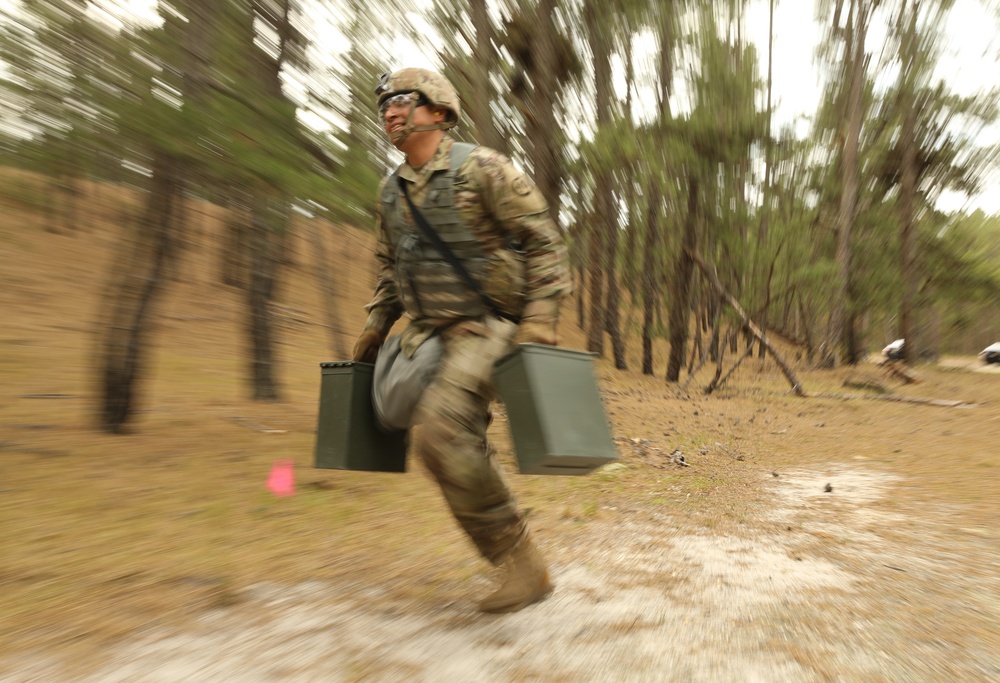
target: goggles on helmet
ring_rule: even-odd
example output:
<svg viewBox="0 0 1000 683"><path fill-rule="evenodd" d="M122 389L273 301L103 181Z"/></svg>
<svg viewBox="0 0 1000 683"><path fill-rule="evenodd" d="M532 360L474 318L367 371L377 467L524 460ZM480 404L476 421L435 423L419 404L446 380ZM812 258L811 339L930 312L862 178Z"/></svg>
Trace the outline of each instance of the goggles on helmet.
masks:
<svg viewBox="0 0 1000 683"><path fill-rule="evenodd" d="M379 117L384 120L386 111L391 107L408 109L428 105L430 101L419 92L415 104L412 92L407 92L394 95L384 100L379 108Z"/></svg>
<svg viewBox="0 0 1000 683"><path fill-rule="evenodd" d="M376 95L381 95L382 93L387 92L391 90L389 83L391 76L391 72L384 72L381 76L377 85L374 91Z"/></svg>

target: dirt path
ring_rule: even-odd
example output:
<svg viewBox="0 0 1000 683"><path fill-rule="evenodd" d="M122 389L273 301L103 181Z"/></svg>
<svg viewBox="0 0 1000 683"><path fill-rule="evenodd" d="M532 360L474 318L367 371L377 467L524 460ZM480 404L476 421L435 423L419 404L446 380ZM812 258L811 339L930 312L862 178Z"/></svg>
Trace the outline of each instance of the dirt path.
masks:
<svg viewBox="0 0 1000 683"><path fill-rule="evenodd" d="M625 512L615 522L589 525L587 547L550 547L558 590L547 602L510 616L482 616L467 597L443 600L433 590L420 597L398 593L397 583L426 580L435 568L417 565L410 575L379 579L374 585L309 583L294 585L257 584L239 606L209 612L188 630L150 632L113 647L104 666L87 675L75 675L65 662L22 661L9 681L77 680L99 682L262 681L1000 681L1000 554L995 543L982 544L989 531L949 526L948 519L907 520L878 508L884 488L899 483L894 476L836 465L828 469L785 472L764 482L773 500L744 525L745 535L677 534L672 519ZM953 571L953 560L975 546L979 572ZM475 578L472 589L486 591L486 578Z"/></svg>

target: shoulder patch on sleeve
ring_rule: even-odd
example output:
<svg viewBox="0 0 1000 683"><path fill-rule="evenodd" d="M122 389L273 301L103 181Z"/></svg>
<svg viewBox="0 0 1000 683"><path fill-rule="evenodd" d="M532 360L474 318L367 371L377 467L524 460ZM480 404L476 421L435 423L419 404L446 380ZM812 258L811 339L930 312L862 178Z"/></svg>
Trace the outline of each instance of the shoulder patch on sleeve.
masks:
<svg viewBox="0 0 1000 683"><path fill-rule="evenodd" d="M526 180L523 175L519 175L512 181L511 186L513 192L520 196L526 196L531 192L532 188Z"/></svg>

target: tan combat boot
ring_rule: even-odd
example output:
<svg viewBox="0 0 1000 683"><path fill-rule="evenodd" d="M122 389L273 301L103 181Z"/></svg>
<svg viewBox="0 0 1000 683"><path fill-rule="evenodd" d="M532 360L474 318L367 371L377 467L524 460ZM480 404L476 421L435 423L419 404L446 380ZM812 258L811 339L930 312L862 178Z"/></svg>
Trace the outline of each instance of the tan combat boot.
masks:
<svg viewBox="0 0 1000 683"><path fill-rule="evenodd" d="M552 592L553 588L546 565L539 552L528 537L525 537L503 561L507 574L503 583L496 591L482 600L479 606L480 611L494 613L516 612L529 605L544 599Z"/></svg>

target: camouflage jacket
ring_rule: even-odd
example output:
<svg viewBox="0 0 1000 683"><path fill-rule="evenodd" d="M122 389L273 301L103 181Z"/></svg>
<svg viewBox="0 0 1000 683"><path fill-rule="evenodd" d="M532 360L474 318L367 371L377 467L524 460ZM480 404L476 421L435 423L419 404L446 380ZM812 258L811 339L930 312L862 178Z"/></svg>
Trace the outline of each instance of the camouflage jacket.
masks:
<svg viewBox="0 0 1000 683"><path fill-rule="evenodd" d="M510 236L520 243L525 258L524 320L553 324L557 318L559 300L569 292L570 284L567 252L561 233L548 215L546 202L530 179L514 167L509 159L495 150L478 146L457 171L454 189L456 208L467 229L475 236L485 254L492 254L506 247ZM397 278L394 244L383 222L381 199L376 205L377 259L378 268L375 295L367 307L369 315L364 329L376 329L385 335L404 311L413 319L403 344L411 351L429 331L455 321L423 318L418 311L405 311ZM398 169L398 176L409 183L409 195L415 206L422 207L426 198L428 182L435 171L448 171L454 140L446 134L434 156L419 170L404 162ZM404 220L413 230L417 231L407 206L403 201ZM493 296L497 294L494 283L484 282L483 287ZM383 197L386 178L379 187L378 197Z"/></svg>

